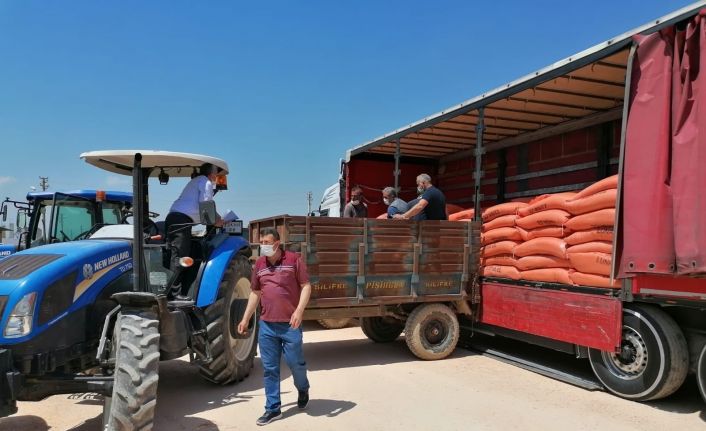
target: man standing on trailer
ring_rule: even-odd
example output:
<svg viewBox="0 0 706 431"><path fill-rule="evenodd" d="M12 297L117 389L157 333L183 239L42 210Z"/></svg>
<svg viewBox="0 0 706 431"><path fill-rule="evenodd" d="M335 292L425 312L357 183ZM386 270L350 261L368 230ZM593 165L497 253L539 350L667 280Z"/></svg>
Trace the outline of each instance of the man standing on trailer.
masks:
<svg viewBox="0 0 706 431"><path fill-rule="evenodd" d="M278 231L274 228L263 228L260 232L260 244L261 256L256 262L252 276L251 291L246 309L238 328L240 334L247 333L248 324L260 300L261 304L260 326L258 338L260 353L264 371L264 382L266 397L265 413L256 421L256 425L265 425L281 417L280 380L280 361L283 354L293 376L294 384L298 391L297 405L300 410L306 408L309 400L309 383L307 377L306 363L303 356L302 317L311 293L311 287L305 262L295 253L283 249Z"/></svg>
<svg viewBox="0 0 706 431"><path fill-rule="evenodd" d="M392 187L386 187L382 192L383 197L383 201L388 207L387 214L387 218L389 219L393 218L395 214L402 214L408 211L409 207L407 203L403 200L399 198L396 189Z"/></svg>
<svg viewBox="0 0 706 431"><path fill-rule="evenodd" d="M350 218L367 218L367 206L364 202L363 190L360 186L356 185L351 188L351 199L349 203L345 206L343 213L343 217Z"/></svg>
<svg viewBox="0 0 706 431"><path fill-rule="evenodd" d="M432 185L431 178L428 174L422 173L416 179L418 192L423 194L418 202L413 207L403 214L398 214L393 217L396 219L411 219L423 212L426 220L447 220L446 207L446 202L444 194L437 188Z"/></svg>

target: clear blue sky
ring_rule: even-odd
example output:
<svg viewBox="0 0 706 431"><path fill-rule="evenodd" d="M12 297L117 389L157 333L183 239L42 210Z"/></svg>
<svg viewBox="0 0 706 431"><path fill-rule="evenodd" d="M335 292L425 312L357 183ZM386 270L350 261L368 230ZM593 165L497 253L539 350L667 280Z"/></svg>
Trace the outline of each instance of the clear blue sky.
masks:
<svg viewBox="0 0 706 431"><path fill-rule="evenodd" d="M45 175L53 191L84 187L129 190L129 182L84 164L77 156L83 151L139 148L204 153L225 159L231 167L230 190L217 196L219 211L230 207L246 220L283 213L302 214L306 211L306 191L313 191L316 204L324 189L337 180L339 159L352 147L514 79L687 5L688 1L629 0L555 1L315 1L247 2L225 1L122 1L118 2L3 0L0 5L0 197L20 198ZM162 188L152 187L152 209L164 213L185 182L181 180Z"/></svg>

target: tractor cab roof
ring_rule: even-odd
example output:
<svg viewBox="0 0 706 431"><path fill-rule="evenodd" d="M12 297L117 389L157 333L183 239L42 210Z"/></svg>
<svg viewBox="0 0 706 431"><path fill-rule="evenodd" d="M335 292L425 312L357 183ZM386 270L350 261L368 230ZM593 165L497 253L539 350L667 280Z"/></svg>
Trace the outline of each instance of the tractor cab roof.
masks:
<svg viewBox="0 0 706 431"><path fill-rule="evenodd" d="M157 177L162 171L172 177L190 177L193 172L205 163L210 163L221 169L221 174L228 174L228 165L224 160L208 156L198 154L149 150L111 150L107 151L94 151L82 153L80 157L90 164L110 172L125 175L131 175L135 157L138 153L142 155L141 168L152 168L150 176Z"/></svg>
<svg viewBox="0 0 706 431"><path fill-rule="evenodd" d="M132 192L114 191L105 191L105 201L132 203ZM96 200L96 190L81 189L83 190L75 190L60 192L67 195L76 196L86 199L92 200ZM32 202L38 200L46 200L53 199L57 192L41 191L43 192L29 192L26 197L29 202Z"/></svg>

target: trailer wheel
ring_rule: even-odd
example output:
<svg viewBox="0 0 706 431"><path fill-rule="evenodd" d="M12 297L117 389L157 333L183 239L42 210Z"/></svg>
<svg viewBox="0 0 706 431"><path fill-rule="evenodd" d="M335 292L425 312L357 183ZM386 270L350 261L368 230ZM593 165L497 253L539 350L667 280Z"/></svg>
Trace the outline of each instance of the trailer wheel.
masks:
<svg viewBox="0 0 706 431"><path fill-rule="evenodd" d="M207 326L207 335L212 356L212 362L200 366L200 373L206 379L215 383L224 384L241 381L248 376L252 368L257 345L257 316L253 316L247 338L242 338L236 333L238 321L244 311L250 292L251 266L247 258L241 254L236 254L231 260L222 279L216 301L204 310Z"/></svg>
<svg viewBox="0 0 706 431"><path fill-rule="evenodd" d="M118 313L114 334L115 368L112 397L106 398L105 419L110 430L128 431L152 429L157 395L159 354L159 322L155 313L145 311L125 311Z"/></svg>
<svg viewBox="0 0 706 431"><path fill-rule="evenodd" d="M445 358L453 352L459 339L459 325L457 317L451 308L443 304L424 304L415 308L409 316L405 326L405 336L408 347L414 355L423 360L436 360Z"/></svg>
<svg viewBox="0 0 706 431"><path fill-rule="evenodd" d="M320 326L326 329L340 329L346 327L350 322L351 318L341 318L339 319L321 319L317 320Z"/></svg>
<svg viewBox="0 0 706 431"><path fill-rule="evenodd" d="M706 345L704 345L698 360L696 373L698 386L704 401L706 401Z"/></svg>
<svg viewBox="0 0 706 431"><path fill-rule="evenodd" d="M391 317L364 317L360 319L360 325L362 330L366 337L375 342L382 343L391 342L396 340L404 330L404 324L398 320Z"/></svg>
<svg viewBox="0 0 706 431"><path fill-rule="evenodd" d="M623 327L621 345L618 353L589 349L589 359L595 374L608 390L621 397L637 401L657 400L672 394L682 385L688 372L689 358L686 340L680 328L669 315L657 307L641 305L633 305L623 310Z"/></svg>

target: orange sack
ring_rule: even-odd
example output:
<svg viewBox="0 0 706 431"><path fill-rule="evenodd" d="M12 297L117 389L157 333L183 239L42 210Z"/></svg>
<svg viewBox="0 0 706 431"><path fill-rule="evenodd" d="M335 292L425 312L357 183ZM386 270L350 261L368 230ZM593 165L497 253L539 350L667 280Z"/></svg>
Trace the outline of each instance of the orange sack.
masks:
<svg viewBox="0 0 706 431"><path fill-rule="evenodd" d="M613 238L613 226L606 226L587 230L574 232L565 238L566 243L571 246L578 244L580 244L597 241L603 241L612 242Z"/></svg>
<svg viewBox="0 0 706 431"><path fill-rule="evenodd" d="M509 278L515 280L520 280L520 272L513 266L505 266L494 265L483 267L481 275L485 277L490 277Z"/></svg>
<svg viewBox="0 0 706 431"><path fill-rule="evenodd" d="M523 257L535 255L550 255L561 259L566 258L566 243L563 239L546 237L539 237L523 243L515 247L514 252L515 256Z"/></svg>
<svg viewBox="0 0 706 431"><path fill-rule="evenodd" d="M481 257L486 258L493 257L501 255L513 254L513 249L520 243L513 241L502 241L486 245L481 249Z"/></svg>
<svg viewBox="0 0 706 431"><path fill-rule="evenodd" d="M576 216L567 221L564 226L574 231L586 230L606 226L613 226L615 219L615 208L609 208L600 210Z"/></svg>
<svg viewBox="0 0 706 431"><path fill-rule="evenodd" d="M612 256L609 254L592 252L590 253L569 253L568 256L570 262L573 268L584 273L609 276L611 270Z"/></svg>
<svg viewBox="0 0 706 431"><path fill-rule="evenodd" d="M481 235L481 243L485 245L486 244L490 244L501 241L521 241L522 237L520 233L516 228L512 227L505 227L491 230L482 234Z"/></svg>
<svg viewBox="0 0 706 431"><path fill-rule="evenodd" d="M449 215L448 220L452 221L465 220L469 220L473 218L474 214L474 209L466 209L468 210L463 210Z"/></svg>
<svg viewBox="0 0 706 431"><path fill-rule="evenodd" d="M511 214L513 215L507 215L498 217L486 223L483 223L482 227L484 232L494 229L504 227L514 227L516 223L517 215Z"/></svg>
<svg viewBox="0 0 706 431"><path fill-rule="evenodd" d="M517 214L518 210L527 206L527 203L519 202L508 202L504 203L490 207L483 211L482 216L483 222L487 222L493 220L498 217L506 215L512 215Z"/></svg>
<svg viewBox="0 0 706 431"><path fill-rule="evenodd" d="M590 196L599 192L610 189L617 189L618 179L618 175L613 175L613 176L606 178L591 185L587 187L581 191L576 195L574 199L579 199L585 197Z"/></svg>
<svg viewBox="0 0 706 431"><path fill-rule="evenodd" d="M517 228L524 242L529 240L541 237L546 237L563 238L567 234L568 230L562 227L558 226L548 226L529 230L525 230L521 228Z"/></svg>
<svg viewBox="0 0 706 431"><path fill-rule="evenodd" d="M611 285L609 277L601 276L600 275L588 274L576 271L571 271L569 275L574 284L584 286L598 287L609 288L621 288L621 280L615 280Z"/></svg>
<svg viewBox="0 0 706 431"><path fill-rule="evenodd" d="M563 210L555 209L542 211L529 215L519 217L516 221L517 226L527 230L548 226L562 226L569 221L570 217L569 213Z"/></svg>
<svg viewBox="0 0 706 431"><path fill-rule="evenodd" d="M615 208L616 205L617 189L607 189L589 196L577 199L567 201L567 210L573 215L578 215L596 211L608 208Z"/></svg>
<svg viewBox="0 0 706 431"><path fill-rule="evenodd" d="M538 269L526 271L522 271L520 274L520 279L525 280L553 283L558 283L571 285L573 283L569 275L569 270L562 268L546 268L544 269Z"/></svg>
<svg viewBox="0 0 706 431"><path fill-rule="evenodd" d="M500 255L487 258L483 258L481 261L481 266L491 266L495 265L504 266L510 266L517 267L517 259L511 254L503 254L505 255Z"/></svg>
<svg viewBox="0 0 706 431"><path fill-rule="evenodd" d="M596 252L601 253L612 254L613 250L612 242L604 241L594 241L570 246L567 249L567 253L579 253Z"/></svg>
<svg viewBox="0 0 706 431"><path fill-rule="evenodd" d="M560 268L570 268L570 262L566 259L561 259L553 256L539 255L529 256L523 257L517 260L517 264L515 265L518 269L525 271L537 269Z"/></svg>
<svg viewBox="0 0 706 431"><path fill-rule="evenodd" d="M565 192L561 193L542 195L534 198L528 206L518 210L518 214L523 217L539 212L554 209L567 210L567 200L575 198L576 192Z"/></svg>

